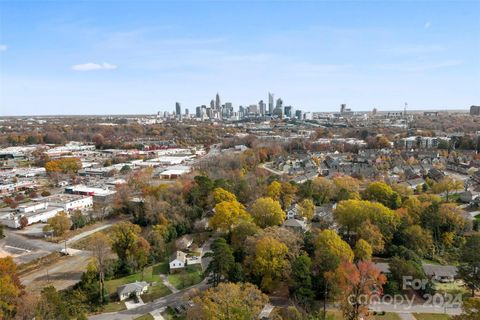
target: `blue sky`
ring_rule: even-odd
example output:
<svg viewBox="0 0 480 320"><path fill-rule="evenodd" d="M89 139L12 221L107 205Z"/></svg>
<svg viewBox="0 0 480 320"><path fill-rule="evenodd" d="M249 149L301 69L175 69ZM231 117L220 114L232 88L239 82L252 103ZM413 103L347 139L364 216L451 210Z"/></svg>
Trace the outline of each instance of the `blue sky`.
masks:
<svg viewBox="0 0 480 320"><path fill-rule="evenodd" d="M111 114L154 113L159 110L173 110L176 101L193 111L196 105L208 104L218 90L223 101L231 101L236 106L256 103L261 99L266 100L269 90L286 103L312 112L337 110L342 102L355 110L369 110L376 106L379 110L402 109L405 101L413 109L465 109L480 102L480 1L250 1L49 1L0 1L0 115L61 114Z"/></svg>

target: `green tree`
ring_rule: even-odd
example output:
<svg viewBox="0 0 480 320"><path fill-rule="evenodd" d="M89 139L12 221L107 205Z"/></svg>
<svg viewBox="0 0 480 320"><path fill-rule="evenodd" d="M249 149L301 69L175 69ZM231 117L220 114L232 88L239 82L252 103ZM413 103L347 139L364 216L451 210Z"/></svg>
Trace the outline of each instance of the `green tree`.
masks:
<svg viewBox="0 0 480 320"><path fill-rule="evenodd" d="M480 233L478 232L468 236L464 245L461 250L461 263L459 267L459 274L465 283L467 287L471 290L472 297L476 296L475 295L475 290L480 290L480 255L478 251L480 247Z"/></svg>
<svg viewBox="0 0 480 320"><path fill-rule="evenodd" d="M254 220L257 225L263 228L269 226L280 225L285 219L286 215L281 206L279 202L271 198L267 197L263 197L256 200L252 206L251 211Z"/></svg>
<svg viewBox="0 0 480 320"><path fill-rule="evenodd" d="M235 261L232 250L224 238L217 238L213 243L211 247L213 253L207 254L212 257L212 258L206 270L206 274L210 274L209 280L215 287L221 282L229 279L229 276L232 272L235 266Z"/></svg>
<svg viewBox="0 0 480 320"><path fill-rule="evenodd" d="M309 256L304 254L305 255L301 255L294 260L292 264L292 287L291 289L295 298L302 306L306 307L310 305L314 298L314 293L312 285L312 262Z"/></svg>

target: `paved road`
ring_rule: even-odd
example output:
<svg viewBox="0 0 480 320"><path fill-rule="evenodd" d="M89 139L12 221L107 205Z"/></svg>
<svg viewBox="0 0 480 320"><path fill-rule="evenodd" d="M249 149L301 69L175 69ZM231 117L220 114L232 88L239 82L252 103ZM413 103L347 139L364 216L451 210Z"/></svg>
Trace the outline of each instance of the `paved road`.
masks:
<svg viewBox="0 0 480 320"><path fill-rule="evenodd" d="M395 304L377 303L378 304L371 305L369 309L376 311L383 311L395 313L428 313L441 314L445 313L451 315L458 315L462 313L462 308L457 306L444 308L443 306L418 304L410 305L406 303L398 304L400 303Z"/></svg>
<svg viewBox="0 0 480 320"><path fill-rule="evenodd" d="M90 316L89 319L94 320L125 320L134 319L143 315L168 306L174 303L182 300L184 296L190 291L197 289L198 290L204 290L211 286L207 283L207 279L204 279L201 283L172 294L166 296L132 310L126 310L114 313L106 313Z"/></svg>

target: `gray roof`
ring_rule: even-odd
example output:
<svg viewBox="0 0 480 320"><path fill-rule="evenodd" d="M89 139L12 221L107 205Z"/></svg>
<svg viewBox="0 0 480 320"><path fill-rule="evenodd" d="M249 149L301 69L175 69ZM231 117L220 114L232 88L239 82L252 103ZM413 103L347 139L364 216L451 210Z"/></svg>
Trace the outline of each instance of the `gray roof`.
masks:
<svg viewBox="0 0 480 320"><path fill-rule="evenodd" d="M448 277L455 277L457 274L457 267L448 265L444 266L440 265L427 264L423 264L422 267L424 271L427 276Z"/></svg>
<svg viewBox="0 0 480 320"><path fill-rule="evenodd" d="M129 294L142 291L146 286L147 288L149 284L147 282L143 281L139 282L136 282L123 285L117 288L117 294L120 296L125 294Z"/></svg>
<svg viewBox="0 0 480 320"><path fill-rule="evenodd" d="M175 260L179 260L184 262L185 263L187 255L187 254L181 251L177 251L172 254L170 261L171 262Z"/></svg>
<svg viewBox="0 0 480 320"><path fill-rule="evenodd" d="M374 263L375 267L381 272L385 274L391 273L390 272L390 268L389 263L381 262L377 262L379 263Z"/></svg>

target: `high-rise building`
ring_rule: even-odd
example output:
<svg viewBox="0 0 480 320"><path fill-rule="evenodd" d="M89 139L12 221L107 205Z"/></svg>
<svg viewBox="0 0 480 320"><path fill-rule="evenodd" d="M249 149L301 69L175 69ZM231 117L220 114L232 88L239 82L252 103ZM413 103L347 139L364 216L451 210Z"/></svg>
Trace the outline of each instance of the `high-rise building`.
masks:
<svg viewBox="0 0 480 320"><path fill-rule="evenodd" d="M289 118L292 118L292 106L285 106L284 109L284 115Z"/></svg>
<svg viewBox="0 0 480 320"><path fill-rule="evenodd" d="M215 108L216 110L220 110L221 104L219 93L216 94L215 103Z"/></svg>
<svg viewBox="0 0 480 320"><path fill-rule="evenodd" d="M263 116L265 115L266 111L266 106L263 100L260 100L258 104L259 108L260 115Z"/></svg>
<svg viewBox="0 0 480 320"><path fill-rule="evenodd" d="M215 101L212 99L210 102L210 108L213 110L215 107Z"/></svg>
<svg viewBox="0 0 480 320"><path fill-rule="evenodd" d="M279 97L276 101L276 107L274 108L281 109L283 108L283 100L280 98Z"/></svg>
<svg viewBox="0 0 480 320"><path fill-rule="evenodd" d="M473 106L473 104L470 108L470 115L480 115L480 106Z"/></svg>
<svg viewBox="0 0 480 320"><path fill-rule="evenodd" d="M185 114L188 118L189 113L189 109L187 108L185 108Z"/></svg>
<svg viewBox="0 0 480 320"><path fill-rule="evenodd" d="M181 104L178 102L176 102L175 107L175 112L176 116L180 116L181 114Z"/></svg>
<svg viewBox="0 0 480 320"><path fill-rule="evenodd" d="M196 109L196 118L201 118L202 116L202 108L201 106L197 106Z"/></svg>
<svg viewBox="0 0 480 320"><path fill-rule="evenodd" d="M268 111L271 116L273 114L274 106L274 94L269 92L268 95Z"/></svg>
<svg viewBox="0 0 480 320"><path fill-rule="evenodd" d="M303 117L302 112L301 110L296 110L295 113L296 118L300 120L302 120Z"/></svg>

